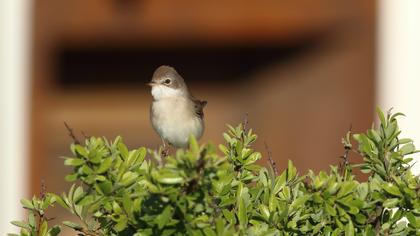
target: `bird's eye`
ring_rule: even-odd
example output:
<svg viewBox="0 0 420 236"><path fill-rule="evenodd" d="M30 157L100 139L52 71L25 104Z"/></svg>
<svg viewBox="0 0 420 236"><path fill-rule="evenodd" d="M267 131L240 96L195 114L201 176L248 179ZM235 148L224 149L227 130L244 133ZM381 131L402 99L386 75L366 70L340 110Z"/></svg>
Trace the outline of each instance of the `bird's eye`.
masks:
<svg viewBox="0 0 420 236"><path fill-rule="evenodd" d="M171 82L171 80L170 79L166 79L164 82L164 84L170 84Z"/></svg>

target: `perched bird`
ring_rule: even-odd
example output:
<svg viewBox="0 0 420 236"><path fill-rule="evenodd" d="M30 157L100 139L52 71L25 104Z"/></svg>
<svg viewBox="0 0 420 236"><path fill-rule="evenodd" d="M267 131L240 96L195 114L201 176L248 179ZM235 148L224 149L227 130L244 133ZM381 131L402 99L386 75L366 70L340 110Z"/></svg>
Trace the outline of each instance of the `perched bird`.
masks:
<svg viewBox="0 0 420 236"><path fill-rule="evenodd" d="M184 148L188 146L189 135L193 135L197 140L202 136L204 129L204 116L203 109L207 103L206 101L201 101L194 98L191 94L183 78L179 75L175 69L169 66L160 66L155 71L150 83L153 100L150 111L150 117L152 125L155 130L160 136L163 142L164 149L166 149L165 141L177 148Z"/></svg>

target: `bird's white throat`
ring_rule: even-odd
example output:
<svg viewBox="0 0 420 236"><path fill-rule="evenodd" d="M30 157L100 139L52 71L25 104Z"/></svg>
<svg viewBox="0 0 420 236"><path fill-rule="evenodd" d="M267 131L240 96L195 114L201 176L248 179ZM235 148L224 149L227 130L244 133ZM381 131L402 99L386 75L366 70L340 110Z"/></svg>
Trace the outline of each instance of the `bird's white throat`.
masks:
<svg viewBox="0 0 420 236"><path fill-rule="evenodd" d="M155 100L159 100L161 99L179 96L185 96L185 92L181 89L176 89L172 88L162 85L156 85L152 87L151 91L152 95Z"/></svg>

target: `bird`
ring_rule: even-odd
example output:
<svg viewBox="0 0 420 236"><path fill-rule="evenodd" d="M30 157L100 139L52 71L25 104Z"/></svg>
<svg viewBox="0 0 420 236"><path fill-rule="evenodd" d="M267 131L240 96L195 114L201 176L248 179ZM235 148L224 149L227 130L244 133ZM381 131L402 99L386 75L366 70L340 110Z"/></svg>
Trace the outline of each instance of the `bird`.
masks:
<svg viewBox="0 0 420 236"><path fill-rule="evenodd" d="M151 94L153 98L150 109L150 118L152 126L162 139L164 150L168 150L167 143L176 148L185 148L189 146L189 139L190 135L194 136L198 141L204 133L204 114L203 109L206 105L208 101L202 101L193 97L181 75L171 66L163 65L155 70L149 85L151 88Z"/></svg>

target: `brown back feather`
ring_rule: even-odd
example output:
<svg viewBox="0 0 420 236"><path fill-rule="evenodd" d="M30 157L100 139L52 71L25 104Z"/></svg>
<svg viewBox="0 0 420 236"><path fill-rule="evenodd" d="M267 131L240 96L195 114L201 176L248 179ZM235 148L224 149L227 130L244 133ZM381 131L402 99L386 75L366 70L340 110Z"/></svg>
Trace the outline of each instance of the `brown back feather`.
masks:
<svg viewBox="0 0 420 236"><path fill-rule="evenodd" d="M204 116L203 108L206 106L207 102L208 101L194 100L193 99L195 112L202 120Z"/></svg>

